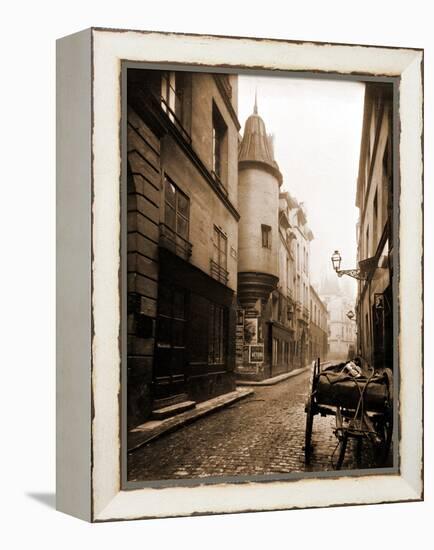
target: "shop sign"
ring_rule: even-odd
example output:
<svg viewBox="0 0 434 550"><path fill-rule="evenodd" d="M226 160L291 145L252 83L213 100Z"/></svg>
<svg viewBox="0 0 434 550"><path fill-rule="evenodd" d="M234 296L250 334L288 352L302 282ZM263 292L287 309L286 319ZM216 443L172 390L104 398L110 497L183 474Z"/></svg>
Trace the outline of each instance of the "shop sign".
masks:
<svg viewBox="0 0 434 550"><path fill-rule="evenodd" d="M264 359L264 346L261 344L257 344L255 345L251 345L250 348L250 358L249 362L252 363L263 363Z"/></svg>
<svg viewBox="0 0 434 550"><path fill-rule="evenodd" d="M235 356L236 366L240 366L244 363L243 359L244 341L244 327L237 324L236 329L235 352Z"/></svg>

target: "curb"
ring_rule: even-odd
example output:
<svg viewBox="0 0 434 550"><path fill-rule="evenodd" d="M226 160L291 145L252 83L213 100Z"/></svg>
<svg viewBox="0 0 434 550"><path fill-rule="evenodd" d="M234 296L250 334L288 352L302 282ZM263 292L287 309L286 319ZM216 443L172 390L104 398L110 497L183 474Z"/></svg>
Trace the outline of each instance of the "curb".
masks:
<svg viewBox="0 0 434 550"><path fill-rule="evenodd" d="M255 391L248 389L237 389L234 391L200 403L193 409L172 417L158 421L149 421L128 432L128 440L133 439L128 445L127 453L130 453L135 451L150 442L165 434L175 431L195 421L249 396L253 395Z"/></svg>
<svg viewBox="0 0 434 550"><path fill-rule="evenodd" d="M236 382L237 386L241 387L254 386L271 386L277 384L304 372L311 368L313 366L310 364L298 369L294 369L292 372L286 373L270 378L259 381L237 380Z"/></svg>

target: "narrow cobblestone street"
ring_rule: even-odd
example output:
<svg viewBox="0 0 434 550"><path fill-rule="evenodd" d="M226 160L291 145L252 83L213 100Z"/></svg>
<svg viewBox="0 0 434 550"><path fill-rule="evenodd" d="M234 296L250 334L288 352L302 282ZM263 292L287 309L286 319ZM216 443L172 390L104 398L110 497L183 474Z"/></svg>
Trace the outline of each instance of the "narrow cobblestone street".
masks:
<svg viewBox="0 0 434 550"><path fill-rule="evenodd" d="M275 474L307 471L324 471L333 469L331 460L337 441L333 433L335 418L315 416L313 430L313 455L309 468L304 465L304 450L305 416L304 407L309 388L311 374L309 370L274 386L255 387L255 394L249 397L148 444L128 455L129 481L193 478L216 476ZM349 444L343 468L356 468L354 448ZM372 467L372 454L369 443L365 443L362 458L362 467Z"/></svg>

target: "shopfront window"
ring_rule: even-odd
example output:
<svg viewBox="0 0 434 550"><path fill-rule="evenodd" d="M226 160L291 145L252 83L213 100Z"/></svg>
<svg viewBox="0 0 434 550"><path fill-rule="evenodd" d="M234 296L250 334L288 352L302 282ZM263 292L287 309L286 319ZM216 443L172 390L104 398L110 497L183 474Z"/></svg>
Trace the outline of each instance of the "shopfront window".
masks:
<svg viewBox="0 0 434 550"><path fill-rule="evenodd" d="M225 361L225 344L226 324L225 319L226 317L224 308L216 304L210 303L209 311L210 311L209 317L208 348L208 363L213 364L223 364Z"/></svg>

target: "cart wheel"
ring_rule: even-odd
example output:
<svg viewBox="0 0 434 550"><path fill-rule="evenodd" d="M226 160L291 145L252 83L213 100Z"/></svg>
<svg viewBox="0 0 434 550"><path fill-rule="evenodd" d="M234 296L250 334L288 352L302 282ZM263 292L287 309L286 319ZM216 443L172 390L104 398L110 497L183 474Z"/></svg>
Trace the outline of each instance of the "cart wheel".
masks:
<svg viewBox="0 0 434 550"><path fill-rule="evenodd" d="M307 401L305 407L306 418L305 439L304 451L305 453L305 463L307 466L310 462L311 454L313 450L312 441L311 443L312 438L313 420L315 412L314 394L316 389L316 385L319 371L319 363L314 362L313 367L311 382L311 390Z"/></svg>
<svg viewBox="0 0 434 550"><path fill-rule="evenodd" d="M335 467L336 470L340 470L342 466L345 457L347 444L348 440L348 436L345 432L339 443L339 451L338 460Z"/></svg>
<svg viewBox="0 0 434 550"><path fill-rule="evenodd" d="M314 417L312 403L312 397L306 404L305 408L306 416L305 441L304 449L305 455L305 464L309 464L311 455L313 448L311 441L312 439L313 419Z"/></svg>
<svg viewBox="0 0 434 550"><path fill-rule="evenodd" d="M392 441L393 431L393 417L391 411L390 413L386 413L382 419L378 424L376 428L381 440L381 442L378 448L376 455L377 462L379 466L384 466L389 458L390 449Z"/></svg>
<svg viewBox="0 0 434 550"><path fill-rule="evenodd" d="M358 437L356 441L356 464L358 469L362 468L362 459L363 445L363 441L362 437Z"/></svg>

